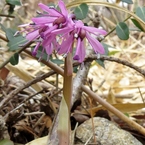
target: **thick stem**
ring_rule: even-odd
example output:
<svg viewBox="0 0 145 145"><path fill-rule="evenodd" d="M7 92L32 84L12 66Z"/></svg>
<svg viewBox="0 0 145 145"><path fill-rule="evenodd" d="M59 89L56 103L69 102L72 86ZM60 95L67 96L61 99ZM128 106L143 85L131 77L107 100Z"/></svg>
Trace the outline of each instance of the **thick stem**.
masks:
<svg viewBox="0 0 145 145"><path fill-rule="evenodd" d="M64 79L63 88L63 92L64 98L68 106L68 110L70 110L71 105L72 91L72 86L73 82L72 84L73 78L73 70L72 59L72 55L70 52L65 59L64 74Z"/></svg>
<svg viewBox="0 0 145 145"><path fill-rule="evenodd" d="M70 53L69 52L66 58L65 58L64 75L63 91L63 95L60 106L59 111L59 116L58 129L58 133L59 145L69 145L70 141L70 109L71 105L72 91L72 85L73 71L72 58L72 54Z"/></svg>

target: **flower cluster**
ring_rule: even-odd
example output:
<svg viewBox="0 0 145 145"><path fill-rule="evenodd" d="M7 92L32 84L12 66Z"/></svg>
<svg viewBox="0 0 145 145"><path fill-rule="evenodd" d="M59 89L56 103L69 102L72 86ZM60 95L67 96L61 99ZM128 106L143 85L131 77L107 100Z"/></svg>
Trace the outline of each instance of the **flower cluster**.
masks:
<svg viewBox="0 0 145 145"><path fill-rule="evenodd" d="M40 8L44 11L43 13L39 13L39 17L32 18L33 23L21 25L21 27L25 27L25 29L28 33L27 32L26 38L30 41L36 41L37 43L32 53L35 56L37 53L37 51L40 47L41 44L43 48L42 52L43 51L45 50L49 57L49 55L51 55L54 49L59 53L57 54L61 54L65 56L70 52L72 52L73 47L72 47L74 42L76 42L76 48L75 53L73 59L78 61L80 63L84 61L85 55L85 48L84 39L86 38L93 48L96 53L104 54L104 49L102 45L98 40L91 36L92 34L96 36L105 35L107 31L91 27L85 26L82 21L78 20L75 19L75 15L73 14L69 14L67 10L63 1L59 0L58 4L60 11L59 11L53 7L49 7L41 3L38 4Z"/></svg>

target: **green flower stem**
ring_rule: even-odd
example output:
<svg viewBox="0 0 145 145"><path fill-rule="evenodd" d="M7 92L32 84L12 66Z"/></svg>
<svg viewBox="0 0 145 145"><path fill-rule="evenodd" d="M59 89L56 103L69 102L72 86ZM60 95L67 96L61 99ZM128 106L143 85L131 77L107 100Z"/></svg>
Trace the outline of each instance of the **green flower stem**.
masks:
<svg viewBox="0 0 145 145"><path fill-rule="evenodd" d="M65 57L64 74L63 91L63 95L62 100L60 105L59 114L58 131L59 145L69 145L70 141L70 110L71 106L72 90L73 73L72 56L71 52L70 54L69 52L66 58Z"/></svg>
<svg viewBox="0 0 145 145"><path fill-rule="evenodd" d="M72 83L73 79L72 80L73 72L73 68L72 59L72 55L70 52L65 59L64 73L64 77L63 90L63 94L68 107L68 110L70 110L71 103L72 91L72 85L73 81Z"/></svg>

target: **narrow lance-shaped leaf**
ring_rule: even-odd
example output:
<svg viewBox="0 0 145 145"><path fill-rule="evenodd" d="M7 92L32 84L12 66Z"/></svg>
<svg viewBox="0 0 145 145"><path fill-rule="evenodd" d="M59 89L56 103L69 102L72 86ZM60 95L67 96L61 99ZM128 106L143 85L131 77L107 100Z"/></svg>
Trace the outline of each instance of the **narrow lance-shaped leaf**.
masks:
<svg viewBox="0 0 145 145"><path fill-rule="evenodd" d="M129 37L129 29L127 25L123 22L121 22L117 24L116 28L116 32L118 36L121 40L127 40Z"/></svg>

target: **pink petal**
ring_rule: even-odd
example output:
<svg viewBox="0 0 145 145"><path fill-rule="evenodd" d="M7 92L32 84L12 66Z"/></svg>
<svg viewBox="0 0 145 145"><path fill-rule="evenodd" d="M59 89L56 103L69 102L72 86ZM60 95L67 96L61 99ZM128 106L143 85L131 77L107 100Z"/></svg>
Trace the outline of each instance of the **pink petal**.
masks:
<svg viewBox="0 0 145 145"><path fill-rule="evenodd" d="M42 24L51 23L57 18L53 17L35 17L37 18L32 18L32 21L36 24Z"/></svg>
<svg viewBox="0 0 145 145"><path fill-rule="evenodd" d="M41 3L38 4L38 5L43 11L48 12L50 16L57 17L63 16L60 14L61 13L56 10L57 9L51 8L48 7L48 6Z"/></svg>
<svg viewBox="0 0 145 145"><path fill-rule="evenodd" d="M66 40L65 38L60 47L60 51L59 49L58 54L67 54L69 51L70 53L70 51L72 47L73 39L73 35L70 35Z"/></svg>
<svg viewBox="0 0 145 145"><path fill-rule="evenodd" d="M32 50L32 55L35 56L37 55L37 50L39 49L41 42L38 42L35 47L33 51Z"/></svg>
<svg viewBox="0 0 145 145"><path fill-rule="evenodd" d="M47 45L45 48L47 54L50 55L51 55L54 49L53 48L52 42L51 44Z"/></svg>
<svg viewBox="0 0 145 145"><path fill-rule="evenodd" d="M65 17L66 19L68 16L68 12L63 1L61 0L59 0L59 3L58 4L62 13Z"/></svg>
<svg viewBox="0 0 145 145"><path fill-rule="evenodd" d="M93 27L83 26L83 30L84 29L89 32L94 34L95 35L101 35L99 34L103 35L106 35L107 33L105 30L99 29Z"/></svg>
<svg viewBox="0 0 145 145"><path fill-rule="evenodd" d="M84 42L80 40L82 39L78 38L77 46L76 49L75 56L73 58L74 60L78 60L78 62L82 63L84 60L86 52L85 51Z"/></svg>
<svg viewBox="0 0 145 145"><path fill-rule="evenodd" d="M43 33L44 40L45 38L46 37L50 35L53 35L51 32L57 29L57 28L59 26L55 25L51 27Z"/></svg>
<svg viewBox="0 0 145 145"><path fill-rule="evenodd" d="M50 45L55 38L55 35L49 35L49 37L48 38L43 40L42 45L44 47L46 47Z"/></svg>
<svg viewBox="0 0 145 145"><path fill-rule="evenodd" d="M88 32L86 33L86 37L93 48L96 53L104 54L105 52L105 51L101 43L96 39L90 36Z"/></svg>
<svg viewBox="0 0 145 145"><path fill-rule="evenodd" d="M78 28L82 28L84 25L84 23L80 20L79 20L75 22L75 26Z"/></svg>
<svg viewBox="0 0 145 145"><path fill-rule="evenodd" d="M26 39L30 41L34 40L35 39L39 36L39 30L35 30L31 32L26 35Z"/></svg>
<svg viewBox="0 0 145 145"><path fill-rule="evenodd" d="M69 27L65 27L63 28L54 30L52 33L53 34L57 34L55 35L60 34L65 34L70 32L74 29Z"/></svg>
<svg viewBox="0 0 145 145"><path fill-rule="evenodd" d="M53 43L53 46L56 51L58 51L58 50L60 47L59 43L55 40L57 39L54 39L52 43Z"/></svg>

